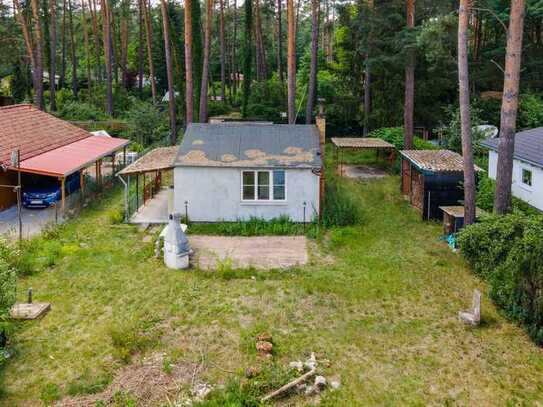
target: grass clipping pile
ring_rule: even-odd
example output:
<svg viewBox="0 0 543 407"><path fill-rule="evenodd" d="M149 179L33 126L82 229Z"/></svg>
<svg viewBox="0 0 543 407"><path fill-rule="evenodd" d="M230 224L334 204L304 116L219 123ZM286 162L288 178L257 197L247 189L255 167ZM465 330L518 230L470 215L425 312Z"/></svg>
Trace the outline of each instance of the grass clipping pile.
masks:
<svg viewBox="0 0 543 407"><path fill-rule="evenodd" d="M189 383L198 364L170 364L170 370L167 374L164 369L165 361L165 355L160 353L151 355L138 364L134 364L124 367L115 377L112 383L102 392L90 395L71 397L65 398L56 405L66 407L94 406L101 402L110 405L120 394L127 395L139 405L158 405L162 402L176 398L180 387L184 384Z"/></svg>

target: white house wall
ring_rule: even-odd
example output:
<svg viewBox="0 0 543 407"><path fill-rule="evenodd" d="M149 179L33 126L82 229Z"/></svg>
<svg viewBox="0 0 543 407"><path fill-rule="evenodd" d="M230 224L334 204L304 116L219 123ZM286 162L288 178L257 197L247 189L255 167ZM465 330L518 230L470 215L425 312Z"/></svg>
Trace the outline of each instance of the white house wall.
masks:
<svg viewBox="0 0 543 407"><path fill-rule="evenodd" d="M513 162L513 170L512 195L541 210L543 210L543 169L542 169L516 159ZM489 177L495 180L497 172L497 166L498 156L497 152L490 150L489 153ZM522 179L522 170L524 167L532 172L532 187L525 186L521 181Z"/></svg>
<svg viewBox="0 0 543 407"><path fill-rule="evenodd" d="M187 202L189 219L193 221L202 221L207 222L244 220L255 217L269 220L284 215L288 215L292 221L300 222L304 220L304 203L306 201L305 220L309 222L318 215L319 207L319 176L313 174L310 169L286 169L286 201L266 202L245 202L241 200L241 169L237 168L189 167L176 167L174 171L174 205L175 211L185 215L185 202ZM246 170L259 170L255 168Z"/></svg>

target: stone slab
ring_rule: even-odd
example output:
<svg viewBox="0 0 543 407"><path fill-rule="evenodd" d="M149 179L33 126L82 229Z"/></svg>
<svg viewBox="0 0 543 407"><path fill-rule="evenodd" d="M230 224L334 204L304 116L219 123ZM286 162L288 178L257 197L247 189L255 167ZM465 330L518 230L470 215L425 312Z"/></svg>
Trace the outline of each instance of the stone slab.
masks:
<svg viewBox="0 0 543 407"><path fill-rule="evenodd" d="M194 252L193 265L203 270L216 270L221 263L228 262L232 268L244 268L253 267L257 269L268 269L287 268L307 264L308 257L307 239L303 236L273 236L239 237L210 236L198 235L188 235L189 242Z"/></svg>
<svg viewBox="0 0 543 407"><path fill-rule="evenodd" d="M341 173L342 176L347 178L363 180L380 179L386 177L388 174L384 170L374 167L366 165L344 165L340 165Z"/></svg>
<svg viewBox="0 0 543 407"><path fill-rule="evenodd" d="M24 320L31 320L36 319L43 315L49 311L51 307L50 303L15 303L10 310L10 314L11 318L15 319Z"/></svg>

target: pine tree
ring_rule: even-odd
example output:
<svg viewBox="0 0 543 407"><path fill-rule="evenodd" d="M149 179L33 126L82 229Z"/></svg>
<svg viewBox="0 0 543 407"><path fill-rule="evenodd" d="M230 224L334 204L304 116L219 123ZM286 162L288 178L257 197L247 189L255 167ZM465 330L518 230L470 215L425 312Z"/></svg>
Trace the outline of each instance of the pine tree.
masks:
<svg viewBox="0 0 543 407"><path fill-rule="evenodd" d="M251 42L253 26L252 0L245 0L244 10L245 12L244 35L243 42L243 84L242 107L242 115L246 118L248 114L247 110L251 91L252 73L252 40Z"/></svg>

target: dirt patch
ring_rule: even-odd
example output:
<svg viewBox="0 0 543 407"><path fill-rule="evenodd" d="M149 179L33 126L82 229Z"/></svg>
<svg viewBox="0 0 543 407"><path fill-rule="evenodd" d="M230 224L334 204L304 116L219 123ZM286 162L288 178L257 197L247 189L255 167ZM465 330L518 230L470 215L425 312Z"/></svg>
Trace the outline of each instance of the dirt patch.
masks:
<svg viewBox="0 0 543 407"><path fill-rule="evenodd" d="M165 372L165 354L158 353L150 356L135 364L130 365L120 370L111 383L105 390L97 394L68 397L61 400L56 406L69 407L95 406L98 401L108 404L112 403L116 394L126 394L137 401L137 405L158 405L169 400L175 399L182 384L190 384L197 365L189 363L182 363L168 364L168 373Z"/></svg>
<svg viewBox="0 0 543 407"><path fill-rule="evenodd" d="M189 239L191 246L195 251L194 264L201 269L213 270L222 265L234 268L244 268L253 267L260 269L288 268L294 266L307 264L308 260L307 239L302 236L269 236L247 237L235 237L192 235Z"/></svg>
<svg viewBox="0 0 543 407"><path fill-rule="evenodd" d="M380 179L386 177L388 174L383 170L375 167L364 165L341 165L337 172L339 173L340 171L342 176L347 178L363 180Z"/></svg>

